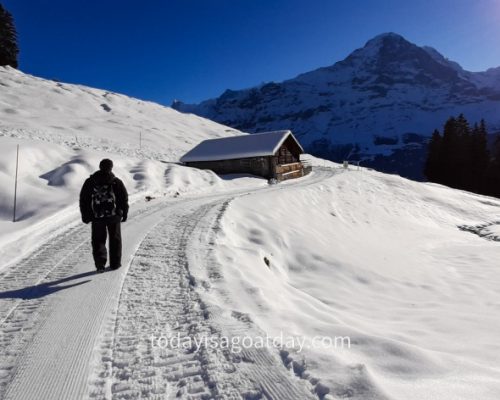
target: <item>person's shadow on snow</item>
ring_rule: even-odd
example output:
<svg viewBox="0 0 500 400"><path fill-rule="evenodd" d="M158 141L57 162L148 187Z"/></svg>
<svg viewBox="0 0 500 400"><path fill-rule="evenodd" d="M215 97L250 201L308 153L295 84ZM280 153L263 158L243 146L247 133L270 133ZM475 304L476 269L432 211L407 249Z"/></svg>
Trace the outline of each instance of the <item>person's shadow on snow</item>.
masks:
<svg viewBox="0 0 500 400"><path fill-rule="evenodd" d="M86 280L72 284L62 285L60 284L73 280L96 274L96 271L91 271L63 278L58 280L47 282L43 282L39 284L20 289L0 292L0 299L7 298L16 298L24 300L35 299L50 295L59 291L62 290L81 285L90 281L91 280Z"/></svg>

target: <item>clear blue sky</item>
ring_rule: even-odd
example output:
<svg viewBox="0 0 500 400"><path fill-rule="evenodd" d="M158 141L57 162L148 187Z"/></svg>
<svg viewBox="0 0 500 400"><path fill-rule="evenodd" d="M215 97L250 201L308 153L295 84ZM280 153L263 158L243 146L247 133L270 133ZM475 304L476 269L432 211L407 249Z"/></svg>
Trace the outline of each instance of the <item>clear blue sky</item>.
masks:
<svg viewBox="0 0 500 400"><path fill-rule="evenodd" d="M239 89L270 81L280 81L319 67L333 64L377 34L392 31L419 45L430 45L467 69L477 71L500 65L500 0L494 0L235 0L0 0L14 16L20 40L20 69L31 74L115 91L169 105L173 99L195 102L220 95L226 88Z"/></svg>

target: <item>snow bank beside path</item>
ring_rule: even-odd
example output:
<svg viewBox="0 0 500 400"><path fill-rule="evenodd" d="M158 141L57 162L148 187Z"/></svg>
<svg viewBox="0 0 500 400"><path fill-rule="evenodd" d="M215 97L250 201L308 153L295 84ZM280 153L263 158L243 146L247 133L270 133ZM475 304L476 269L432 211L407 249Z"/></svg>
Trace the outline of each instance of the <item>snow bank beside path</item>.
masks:
<svg viewBox="0 0 500 400"><path fill-rule="evenodd" d="M0 138L0 265L4 265L45 240L47 235L57 229L65 229L70 224L80 223L78 203L79 193L84 180L98 169L99 161L103 158L112 158L115 165L113 171L124 183L131 197L131 202L144 200L147 195L154 197L173 196L189 196L210 193L241 187L255 187L267 185L266 180L248 176L236 179L232 176L220 177L213 172L194 169L175 164L145 159L130 158L120 155L69 147L43 142L13 138ZM12 223L16 148L20 143L20 162L18 180L16 223Z"/></svg>
<svg viewBox="0 0 500 400"><path fill-rule="evenodd" d="M329 398L378 399L480 398L495 400L500 390L499 345L500 313L500 243L480 237L457 227L462 226L488 225L492 234L500 223L500 201L436 185L419 183L375 172L338 169L332 178L310 186L288 186L286 190L263 192L241 197L230 203L221 221L221 229L216 240L215 253L225 278L215 284L224 295L220 306L245 314L270 336L298 336L313 342L314 337L350 337L352 348L343 350L317 344L298 353L296 348L290 354L298 363L305 355L306 367L296 369L305 378L316 377L329 388Z"/></svg>
<svg viewBox="0 0 500 400"><path fill-rule="evenodd" d="M133 200L151 196L173 196L204 193L240 187L265 185L264 180L255 178L222 179L210 172L185 168L175 163L184 153L202 140L243 134L236 130L193 115L186 115L160 105L97 89L38 78L9 67L0 67L0 268L29 249L47 239L47 235L79 221L77 202L79 191L84 180L97 169L100 159L111 158L115 164L114 173L125 182ZM20 157L17 214L17 222L12 224L16 149L20 144Z"/></svg>

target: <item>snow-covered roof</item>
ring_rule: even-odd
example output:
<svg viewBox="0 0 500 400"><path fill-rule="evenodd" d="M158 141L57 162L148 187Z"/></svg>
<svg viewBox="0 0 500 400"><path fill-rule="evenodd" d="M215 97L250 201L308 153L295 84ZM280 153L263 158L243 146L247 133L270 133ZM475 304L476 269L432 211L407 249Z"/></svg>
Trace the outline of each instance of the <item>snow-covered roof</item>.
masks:
<svg viewBox="0 0 500 400"><path fill-rule="evenodd" d="M196 146L181 158L180 162L212 161L224 160L274 155L287 138L291 136L303 152L303 149L290 130L267 132L253 134L236 136L205 140Z"/></svg>

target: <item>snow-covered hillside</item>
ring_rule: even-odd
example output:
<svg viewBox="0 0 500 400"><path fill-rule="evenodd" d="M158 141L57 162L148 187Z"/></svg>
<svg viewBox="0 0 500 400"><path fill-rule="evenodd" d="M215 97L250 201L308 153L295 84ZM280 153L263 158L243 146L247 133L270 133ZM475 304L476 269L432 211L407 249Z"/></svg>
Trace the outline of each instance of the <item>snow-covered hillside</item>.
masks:
<svg viewBox="0 0 500 400"><path fill-rule="evenodd" d="M500 300L500 201L432 184L416 183L399 177L366 170L343 170L335 168L337 172L317 184L306 187L291 187L271 193L262 193L239 198L230 203L220 223L221 231L216 237L215 255L211 261L222 279L208 279L213 285L212 302L238 311L270 337L303 338L305 345L296 341L287 358L302 366L295 369L302 378L314 382L319 378L328 389L329 399L496 399L500 390L499 348L498 344ZM313 343L314 336L331 338L350 337L351 348L335 348L327 341ZM472 233L474 226L483 237Z"/></svg>
<svg viewBox="0 0 500 400"><path fill-rule="evenodd" d="M28 75L9 67L0 67L0 135L35 139L102 151L118 151L124 155L152 158L167 161L177 161L182 154L204 139L221 137L240 133L235 130L196 116L186 116L167 107L98 89L52 81Z"/></svg>
<svg viewBox="0 0 500 400"><path fill-rule="evenodd" d="M365 160L365 165L373 165L384 170L420 179L422 168L422 143L436 128L440 129L449 117L464 113L469 121L475 122L484 117L492 133L500 130L500 73L498 68L482 72L467 72L431 47L418 47L396 34L390 33L377 36L336 64L303 74L281 83L272 82L246 90L228 90L219 97L194 106L177 101L172 107L181 111L200 115L236 128L251 132L284 129L291 129L308 151L316 155L340 161L347 158Z"/></svg>
<svg viewBox="0 0 500 400"><path fill-rule="evenodd" d="M166 107L93 88L56 82L28 75L9 67L0 67L0 261L5 262L13 255L18 255L38 241L44 230L36 229L37 235L30 235L33 226L52 227L78 215L77 203L79 191L84 180L96 170L100 159L108 157L115 161L115 172L125 183L132 195L174 195L178 193L211 191L224 187L231 187L242 181L223 181L211 172L188 169L175 164L183 154L204 139L216 138L242 133L197 116L188 116ZM17 211L17 223L12 224L16 147L20 144L20 158Z"/></svg>

